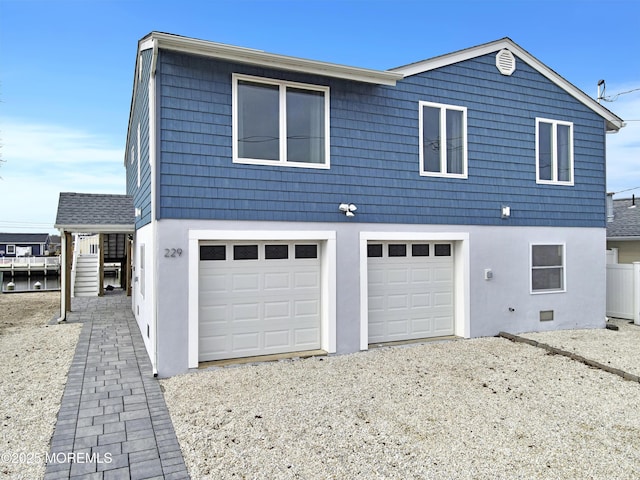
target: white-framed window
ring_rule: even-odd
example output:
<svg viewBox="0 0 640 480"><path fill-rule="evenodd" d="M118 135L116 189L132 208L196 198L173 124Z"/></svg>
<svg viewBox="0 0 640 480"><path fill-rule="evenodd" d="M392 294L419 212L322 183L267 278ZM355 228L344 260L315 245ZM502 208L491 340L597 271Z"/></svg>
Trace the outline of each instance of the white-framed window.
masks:
<svg viewBox="0 0 640 480"><path fill-rule="evenodd" d="M420 175L427 176L438 176L460 178L467 178L467 108L464 107L419 101L419 121L420 137L419 141L420 155Z"/></svg>
<svg viewBox="0 0 640 480"><path fill-rule="evenodd" d="M569 122L540 118L536 118L536 161L537 183L543 184L574 185L574 177L573 173L574 165L573 124Z"/></svg>
<svg viewBox="0 0 640 480"><path fill-rule="evenodd" d="M6 254L9 255L15 255L16 251L16 249L15 245L7 245L6 248Z"/></svg>
<svg viewBox="0 0 640 480"><path fill-rule="evenodd" d="M243 75L233 74L233 163L242 163L328 169L330 165L329 152L329 87L282 81Z"/></svg>
<svg viewBox="0 0 640 480"><path fill-rule="evenodd" d="M566 256L564 244L531 244L530 254L531 276L531 293L539 293L562 292L566 291L565 280L566 280L565 269Z"/></svg>

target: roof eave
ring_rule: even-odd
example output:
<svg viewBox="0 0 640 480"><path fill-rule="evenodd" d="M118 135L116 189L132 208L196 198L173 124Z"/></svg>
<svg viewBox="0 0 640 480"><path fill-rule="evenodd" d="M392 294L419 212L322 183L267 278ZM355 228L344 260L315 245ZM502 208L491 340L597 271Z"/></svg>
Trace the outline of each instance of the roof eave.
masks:
<svg viewBox="0 0 640 480"><path fill-rule="evenodd" d="M637 235L633 236L613 236L611 237L607 236L607 241L620 241L624 242L625 241L640 241L640 235Z"/></svg>
<svg viewBox="0 0 640 480"><path fill-rule="evenodd" d="M269 53L263 51L201 40L158 32L153 32L145 38L145 45L149 45L149 41L156 40L158 48L231 61L247 64L331 77L373 84L394 86L398 80L403 78L402 73L361 68L312 60Z"/></svg>
<svg viewBox="0 0 640 480"><path fill-rule="evenodd" d="M54 227L61 232L92 233L131 233L135 232L135 223L130 224L55 224Z"/></svg>

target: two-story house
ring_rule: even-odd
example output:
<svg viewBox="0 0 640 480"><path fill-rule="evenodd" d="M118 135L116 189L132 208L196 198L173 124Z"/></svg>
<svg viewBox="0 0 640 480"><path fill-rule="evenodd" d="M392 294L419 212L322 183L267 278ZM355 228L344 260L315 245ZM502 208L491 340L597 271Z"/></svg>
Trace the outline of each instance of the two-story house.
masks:
<svg viewBox="0 0 640 480"><path fill-rule="evenodd" d="M211 360L300 352L348 353L382 343L451 336L469 338L511 332L605 326L605 136L622 128L624 122L508 38L386 71L381 71L290 57L168 34L154 32L139 40L126 149L127 193L134 198L135 213L133 309L156 371L162 376L177 374Z"/></svg>

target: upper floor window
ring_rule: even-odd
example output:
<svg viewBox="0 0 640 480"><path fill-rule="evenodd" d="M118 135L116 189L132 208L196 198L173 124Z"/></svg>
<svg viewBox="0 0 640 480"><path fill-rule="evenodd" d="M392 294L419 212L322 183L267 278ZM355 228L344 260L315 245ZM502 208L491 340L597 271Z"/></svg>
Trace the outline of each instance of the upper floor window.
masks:
<svg viewBox="0 0 640 480"><path fill-rule="evenodd" d="M467 108L463 107L432 103L420 101L419 106L420 150L420 174L430 176L442 176L460 178L467 178Z"/></svg>
<svg viewBox="0 0 640 480"><path fill-rule="evenodd" d="M573 185L573 124L569 122L536 118L536 161L537 183L550 184Z"/></svg>
<svg viewBox="0 0 640 480"><path fill-rule="evenodd" d="M313 168L329 168L329 88L233 74L233 162L271 165L275 164Z"/></svg>

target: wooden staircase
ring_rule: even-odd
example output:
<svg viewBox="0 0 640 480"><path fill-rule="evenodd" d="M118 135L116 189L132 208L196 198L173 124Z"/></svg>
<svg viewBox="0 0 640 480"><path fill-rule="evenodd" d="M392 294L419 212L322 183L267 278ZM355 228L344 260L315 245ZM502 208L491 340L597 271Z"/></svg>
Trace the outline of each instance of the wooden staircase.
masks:
<svg viewBox="0 0 640 480"><path fill-rule="evenodd" d="M74 297L82 297L97 296L99 292L99 255L95 254L83 254L76 257L76 266L74 290Z"/></svg>

